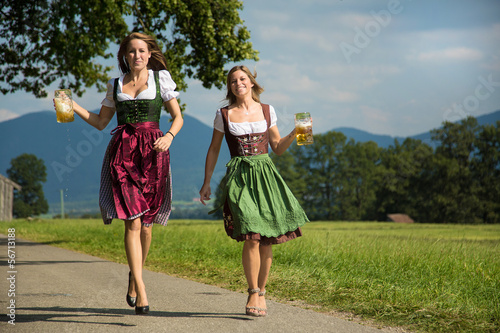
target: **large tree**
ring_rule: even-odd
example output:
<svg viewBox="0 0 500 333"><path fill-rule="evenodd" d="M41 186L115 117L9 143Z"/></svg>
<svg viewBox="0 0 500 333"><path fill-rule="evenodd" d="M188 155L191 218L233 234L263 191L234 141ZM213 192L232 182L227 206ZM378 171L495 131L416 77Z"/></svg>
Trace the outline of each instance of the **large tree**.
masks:
<svg viewBox="0 0 500 333"><path fill-rule="evenodd" d="M46 181L47 174L45 165L43 161L32 154L23 154L11 160L11 168L7 169L8 178L22 186L22 190L15 193L14 200L13 215L21 218L40 215L48 212L49 207L47 201L44 196L42 182Z"/></svg>
<svg viewBox="0 0 500 333"><path fill-rule="evenodd" d="M433 174L433 195L430 199L434 201L434 212L439 213L434 217L434 221L468 223L481 222L477 216L480 206L479 197L480 187L472 172L472 163L474 156L477 151L474 145L480 129L476 119L471 116L458 123L445 122L441 128L431 131L433 141L440 143L436 149Z"/></svg>
<svg viewBox="0 0 500 333"><path fill-rule="evenodd" d="M376 143L372 141L364 142L356 142L351 138L344 147L343 152L340 156L340 162L336 171L336 181L342 185L339 188L339 204L341 208L341 213L342 219L351 221L362 220L373 220L376 216L376 210L374 204L376 200L376 190L380 183L380 158L381 150Z"/></svg>
<svg viewBox="0 0 500 333"><path fill-rule="evenodd" d="M289 151L281 156L271 155L280 173L300 202L307 213L309 218L313 220L323 219L332 220L341 219L339 190L341 190L340 178L337 177L337 172L345 144L346 138L342 133L332 131L325 134L318 134L314 136L314 144L306 146L300 146L294 145L290 147Z"/></svg>
<svg viewBox="0 0 500 333"><path fill-rule="evenodd" d="M428 198L431 197L433 189L432 182L428 179L434 152L432 147L419 140L410 138L406 138L402 144L396 139L393 145L382 151L381 158L381 171L382 181L377 188L377 199L376 206L378 213L377 220L385 220L390 213L403 213L407 214L414 219L420 222L428 222L432 204Z"/></svg>
<svg viewBox="0 0 500 333"><path fill-rule="evenodd" d="M33 0L26 1L11 0L0 0L0 53L2 57L0 81L0 90L3 94L12 93L20 90L32 93L37 97L47 97L46 87L59 80L59 86L72 89L78 96L82 95L86 87L96 86L101 92L105 89L112 66L103 66L102 60L116 56L109 51L112 44L117 43L131 31L140 31L156 36L167 59L170 72L180 91L186 89L186 77L200 80L205 88L222 87L226 78L224 65L248 59L259 60L249 41L250 35L238 13L243 7L242 1L228 0Z"/></svg>
<svg viewBox="0 0 500 333"><path fill-rule="evenodd" d="M488 125L482 126L475 141L475 147L476 153L471 163L472 172L474 180L478 182L479 192L478 196L480 207L479 215L480 219L486 223L500 223L500 131L500 121L497 121L495 125Z"/></svg>

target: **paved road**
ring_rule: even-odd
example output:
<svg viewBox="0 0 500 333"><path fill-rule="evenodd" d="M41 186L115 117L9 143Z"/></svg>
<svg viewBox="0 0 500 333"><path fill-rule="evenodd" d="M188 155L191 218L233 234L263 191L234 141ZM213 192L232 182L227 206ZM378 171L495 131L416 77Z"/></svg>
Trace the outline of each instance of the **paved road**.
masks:
<svg viewBox="0 0 500 333"><path fill-rule="evenodd" d="M0 283L0 304L1 310L0 332L191 332L314 332L371 333L385 331L345 320L279 303L268 301L269 315L263 318L254 318L244 315L245 294L148 271L143 272L151 308L150 316L137 316L125 301L128 277L128 266L63 249L19 239L15 239L15 266L12 270L7 264L8 247L6 235L0 235L0 259L4 277ZM15 326L8 323L10 311L15 315ZM11 301L15 301L15 309L9 309ZM15 290L15 297L9 294L9 290Z"/></svg>

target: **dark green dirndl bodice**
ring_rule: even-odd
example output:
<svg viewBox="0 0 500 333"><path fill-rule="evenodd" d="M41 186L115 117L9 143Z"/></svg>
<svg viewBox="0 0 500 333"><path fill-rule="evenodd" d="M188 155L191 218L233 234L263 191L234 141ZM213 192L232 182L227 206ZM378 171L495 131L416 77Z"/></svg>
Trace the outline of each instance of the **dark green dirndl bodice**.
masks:
<svg viewBox="0 0 500 333"><path fill-rule="evenodd" d="M118 78L115 79L113 96L115 103L118 125L131 124L129 123L154 122L159 122L161 114L161 110L163 109L163 101L161 97L159 78L159 73L154 70L154 76L156 87L156 97L152 100L142 99L144 100L131 100L118 102L117 99Z"/></svg>

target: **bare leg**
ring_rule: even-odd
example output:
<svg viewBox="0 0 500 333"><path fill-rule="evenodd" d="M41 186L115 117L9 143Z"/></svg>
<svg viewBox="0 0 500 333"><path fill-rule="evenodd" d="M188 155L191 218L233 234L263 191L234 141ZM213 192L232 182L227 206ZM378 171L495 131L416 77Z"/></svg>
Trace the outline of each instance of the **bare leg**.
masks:
<svg viewBox="0 0 500 333"><path fill-rule="evenodd" d="M258 280L260 267L260 263L259 242L255 240L247 240L244 244L243 249L242 260L244 271L247 281L249 289L258 289ZM259 298L258 293L254 293L249 295L247 303L247 307L259 307ZM254 308L252 311L257 312Z"/></svg>
<svg viewBox="0 0 500 333"><path fill-rule="evenodd" d="M124 239L127 258L130 270L132 274L137 294L136 306L142 307L148 305L147 297L144 283L142 277L142 267L143 259L141 241L141 219L137 217L137 219L125 221L125 239Z"/></svg>
<svg viewBox="0 0 500 333"><path fill-rule="evenodd" d="M142 268L144 267L150 247L151 242L152 238L152 226L147 227L142 225L141 226L141 230L140 237L141 241L142 257ZM136 297L136 290L135 283L131 282L129 290L129 295L132 297Z"/></svg>
<svg viewBox="0 0 500 333"><path fill-rule="evenodd" d="M147 257L150 247L152 239L152 225L148 227L145 226L141 226L141 242L143 261L142 263L144 267Z"/></svg>
<svg viewBox="0 0 500 333"><path fill-rule="evenodd" d="M260 299L259 307L265 309L267 308L265 299L264 294L272 262L273 257L272 252L272 245L260 245L259 249L260 255L260 269L258 279L258 285L261 291L259 299Z"/></svg>

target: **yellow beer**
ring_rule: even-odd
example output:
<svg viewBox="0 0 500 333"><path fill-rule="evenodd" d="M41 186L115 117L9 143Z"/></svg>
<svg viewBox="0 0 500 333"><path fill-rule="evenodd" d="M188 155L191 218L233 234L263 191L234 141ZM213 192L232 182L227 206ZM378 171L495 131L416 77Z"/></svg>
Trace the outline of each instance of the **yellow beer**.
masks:
<svg viewBox="0 0 500 333"><path fill-rule="evenodd" d="M55 90L55 98L54 98L57 120L58 123L65 123L74 121L73 102L72 104L71 90L67 89Z"/></svg>
<svg viewBox="0 0 500 333"><path fill-rule="evenodd" d="M311 116L308 112L299 113L295 114L295 119L296 135L297 145L307 145L313 143L312 120Z"/></svg>

